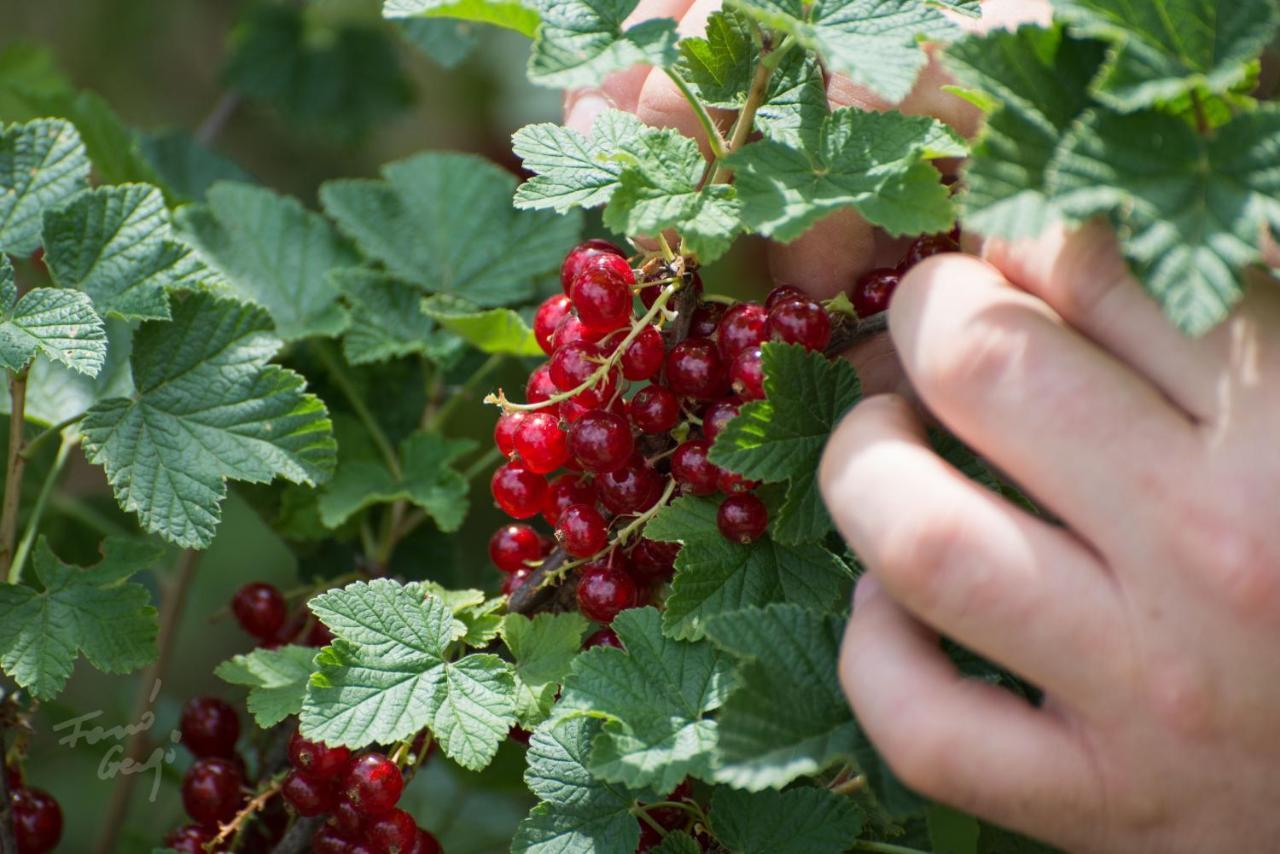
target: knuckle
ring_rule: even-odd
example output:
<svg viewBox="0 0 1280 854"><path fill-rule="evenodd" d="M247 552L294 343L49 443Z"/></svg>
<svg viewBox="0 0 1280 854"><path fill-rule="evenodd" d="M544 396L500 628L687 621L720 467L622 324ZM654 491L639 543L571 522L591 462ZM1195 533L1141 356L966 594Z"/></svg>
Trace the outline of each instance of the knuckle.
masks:
<svg viewBox="0 0 1280 854"><path fill-rule="evenodd" d="M1171 731L1188 738L1198 739L1210 736L1216 731L1218 713L1213 679L1205 669L1180 656L1175 656L1162 660L1148 661L1146 691L1150 707L1157 720Z"/></svg>
<svg viewBox="0 0 1280 854"><path fill-rule="evenodd" d="M991 388L1008 378L1021 362L1026 349L1025 337L1003 324L975 320L954 329L949 335L936 337L918 366L916 381L926 399L969 399L974 389Z"/></svg>
<svg viewBox="0 0 1280 854"><path fill-rule="evenodd" d="M944 607L947 611L980 612L988 610L1004 597L995 573L984 569L981 562L973 560L972 528L963 517L941 509L902 521L887 531L877 555L877 570L898 595L926 614L937 615Z"/></svg>
<svg viewBox="0 0 1280 854"><path fill-rule="evenodd" d="M1190 564L1190 568L1207 586L1211 594L1227 606L1235 617L1248 620L1263 619L1280 620L1280 544L1275 536L1260 533L1246 522L1257 515L1238 501L1206 502L1201 499L1188 499L1176 514L1179 521L1179 551Z"/></svg>

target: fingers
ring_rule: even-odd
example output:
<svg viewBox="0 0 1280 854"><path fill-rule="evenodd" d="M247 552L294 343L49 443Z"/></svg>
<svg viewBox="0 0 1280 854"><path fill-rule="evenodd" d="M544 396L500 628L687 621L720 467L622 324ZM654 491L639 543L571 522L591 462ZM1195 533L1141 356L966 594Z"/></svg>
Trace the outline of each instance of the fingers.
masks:
<svg viewBox="0 0 1280 854"><path fill-rule="evenodd" d="M902 398L887 396L863 400L830 439L820 472L823 494L837 527L867 567L901 605L934 628L1078 706L1098 706L1097 686L1125 680L1132 667L1125 652L1123 608L1105 571L1071 535L1033 518L996 494L964 477L929 448L918 420Z"/></svg>
<svg viewBox="0 0 1280 854"><path fill-rule="evenodd" d="M890 329L909 377L926 406L960 438L1014 477L1086 538L1105 533L1121 548L1131 526L1114 524L1116 519L1137 521L1158 511L1166 491L1181 488L1169 459L1192 459L1198 452L1192 423L1148 382L1066 326L1040 300L1011 286L994 267L969 257L955 254L935 257L914 268L897 289L890 311ZM1100 548L1108 544L1091 539Z"/></svg>
<svg viewBox="0 0 1280 854"><path fill-rule="evenodd" d="M887 593L864 578L859 584L858 601L845 635L840 664L840 678L860 723L895 773L909 786L923 794L1007 826L1050 838L1072 850L1088 850L1089 816L1099 816L1099 794L1087 753L1058 719L1037 710L998 687L961 677L941 653L936 636L910 617Z"/></svg>
<svg viewBox="0 0 1280 854"><path fill-rule="evenodd" d="M819 299L827 299L848 290L856 277L871 267L876 245L874 228L854 210L842 210L821 219L799 238L788 244L771 244L769 250L770 273L774 281L783 284L794 284Z"/></svg>

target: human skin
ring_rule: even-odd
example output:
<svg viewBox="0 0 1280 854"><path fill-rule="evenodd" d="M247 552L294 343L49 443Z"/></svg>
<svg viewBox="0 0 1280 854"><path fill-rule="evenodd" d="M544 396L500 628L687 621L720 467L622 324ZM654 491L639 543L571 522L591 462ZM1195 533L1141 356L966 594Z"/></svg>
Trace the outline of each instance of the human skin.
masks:
<svg viewBox="0 0 1280 854"><path fill-rule="evenodd" d="M1033 242L976 244L976 256L946 255L924 261L905 278L892 303L889 335L851 354L871 394L835 431L821 465L821 485L836 524L866 566L844 641L839 675L861 724L896 774L921 793L1076 852L1175 853L1269 851L1280 828L1280 567L1280 451L1280 290L1262 273L1232 317L1203 337L1191 340L1174 329L1129 274L1107 229L1095 223L1071 234L1058 227ZM799 240L771 252L775 277L828 297L896 249L852 213L829 218ZM647 122L699 135L697 123L662 74L634 68L568 100L567 123L584 131L603 106L632 110ZM1054 515L1056 523L1037 517L972 483L934 454L924 440L923 413L946 426ZM1043 687L1045 699L1035 707L995 687L961 677L938 648L940 632ZM944 75L932 62L902 109L939 116L967 133L977 118L937 88ZM717 2L642 2L636 17L676 16L685 35L698 32ZM1014 1L985 3L983 27L1046 18L1044 3ZM827 89L833 106L887 106L837 79Z"/></svg>

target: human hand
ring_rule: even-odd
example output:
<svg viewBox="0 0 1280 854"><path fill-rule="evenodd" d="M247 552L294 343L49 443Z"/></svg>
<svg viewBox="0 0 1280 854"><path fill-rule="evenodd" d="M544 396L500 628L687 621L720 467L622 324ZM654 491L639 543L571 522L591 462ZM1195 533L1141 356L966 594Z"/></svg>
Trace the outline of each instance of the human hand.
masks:
<svg viewBox="0 0 1280 854"><path fill-rule="evenodd" d="M1107 230L1094 225L1076 234L1053 233L1034 243L987 246L985 261L953 254L928 260L905 278L890 310L890 331L916 393L937 418L1064 521L1054 527L967 480L930 451L913 408L896 396L873 397L856 406L829 443L820 478L836 524L869 568L858 589L840 664L843 685L867 733L905 783L927 795L1073 851L1137 853L1270 851L1280 827L1280 657L1280 531L1273 519L1280 496L1280 454L1273 450L1280 419L1280 294L1273 285L1253 288L1231 319L1198 341L1180 336L1127 272ZM939 631L1045 688L1045 701L1038 709L993 686L961 678L937 647Z"/></svg>

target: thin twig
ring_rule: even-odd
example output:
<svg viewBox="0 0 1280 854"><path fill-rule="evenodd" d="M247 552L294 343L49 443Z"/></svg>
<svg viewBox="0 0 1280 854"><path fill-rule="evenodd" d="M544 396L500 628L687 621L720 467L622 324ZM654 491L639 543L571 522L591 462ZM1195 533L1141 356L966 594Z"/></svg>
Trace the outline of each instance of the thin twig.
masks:
<svg viewBox="0 0 1280 854"><path fill-rule="evenodd" d="M53 437L61 434L65 429L78 422L84 417L84 413L77 415L64 420L47 428L27 442L22 451L22 456L27 459L31 459L43 444Z"/></svg>
<svg viewBox="0 0 1280 854"><path fill-rule="evenodd" d="M241 103L241 96L236 92L231 91L223 94L209 113L199 126L194 135L197 141L205 146L210 146L222 131Z"/></svg>
<svg viewBox="0 0 1280 854"><path fill-rule="evenodd" d="M831 338L823 353L829 356L838 356L859 342L888 331L887 312L882 312L860 320L851 318L838 320L833 326Z"/></svg>
<svg viewBox="0 0 1280 854"><path fill-rule="evenodd" d="M17 546L9 572L10 582L15 584L21 577L25 562L35 538L46 506L53 491L71 450L75 443L64 436L60 443L54 460L46 476L26 524L23 535Z"/></svg>
<svg viewBox="0 0 1280 854"><path fill-rule="evenodd" d="M474 371L464 384L451 394L426 422L426 430L439 431L458 407L468 401L481 385L503 362L506 357L501 354L494 354Z"/></svg>
<svg viewBox="0 0 1280 854"><path fill-rule="evenodd" d="M331 379L347 400L356 415L365 427L383 457L388 469L397 480L401 479L402 473L399 459L397 453L358 389L338 358L323 344L316 343L312 349L328 373Z"/></svg>
<svg viewBox="0 0 1280 854"><path fill-rule="evenodd" d="M152 702L153 688L165 676L186 602L188 592L202 553L186 549L178 559L175 575L164 594L161 606L161 619L157 639L157 657L141 676L136 696L132 721L140 721ZM115 785L102 830L98 837L95 850L100 854L109 854L113 851L127 815L134 786L140 775L122 775ZM124 759L139 762L148 752L148 739L146 730L139 729L131 735L125 747Z"/></svg>
<svg viewBox="0 0 1280 854"><path fill-rule="evenodd" d="M773 72L786 54L791 50L795 43L794 39L788 34L776 49L764 55L756 66L745 103L734 124L725 156L731 155L741 149L747 142L753 129L756 113L766 100L770 80ZM727 183L732 176L732 170L723 164L716 172L713 181L717 183Z"/></svg>
<svg viewBox="0 0 1280 854"><path fill-rule="evenodd" d="M719 160L726 156L727 152L724 139L706 107L690 88L688 84L676 69L667 66L664 70L688 103L702 126L714 159Z"/></svg>
<svg viewBox="0 0 1280 854"><path fill-rule="evenodd" d="M2 509L0 513L0 568L10 583L17 583L10 570L13 563L13 554L22 489L22 481L26 460L22 454L25 423L25 405L27 374L25 370L10 375L10 395L11 401L10 428Z"/></svg>

